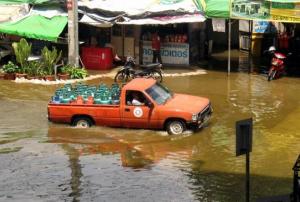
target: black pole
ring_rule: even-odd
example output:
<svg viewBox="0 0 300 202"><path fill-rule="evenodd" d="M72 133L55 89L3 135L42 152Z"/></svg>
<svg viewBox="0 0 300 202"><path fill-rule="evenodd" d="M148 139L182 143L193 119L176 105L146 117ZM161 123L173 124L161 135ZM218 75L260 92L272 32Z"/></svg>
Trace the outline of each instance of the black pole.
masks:
<svg viewBox="0 0 300 202"><path fill-rule="evenodd" d="M251 73L252 67L251 63L252 61L252 22L253 21L249 20L249 53L248 57L249 55L248 60L248 73Z"/></svg>
<svg viewBox="0 0 300 202"><path fill-rule="evenodd" d="M249 150L246 154L246 202L250 202L250 153Z"/></svg>

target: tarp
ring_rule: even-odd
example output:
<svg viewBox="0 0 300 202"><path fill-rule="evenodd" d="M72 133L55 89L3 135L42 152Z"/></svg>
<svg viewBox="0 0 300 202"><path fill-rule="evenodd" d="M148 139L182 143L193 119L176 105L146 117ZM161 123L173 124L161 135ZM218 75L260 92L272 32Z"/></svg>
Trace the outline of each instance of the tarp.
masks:
<svg viewBox="0 0 300 202"><path fill-rule="evenodd" d="M117 24L138 25L144 25L148 24L159 25L173 24L180 23L188 23L201 22L205 21L205 17L203 15L197 14L184 14L186 15L175 16L171 16L155 17L151 18L135 19L131 19L127 21L126 20L122 22L117 22Z"/></svg>
<svg viewBox="0 0 300 202"><path fill-rule="evenodd" d="M30 11L29 5L27 4L19 4L17 5L1 5L0 8L0 23L10 21L15 21L23 17L29 13Z"/></svg>
<svg viewBox="0 0 300 202"><path fill-rule="evenodd" d="M205 12L205 16L209 18L223 18L228 19L230 16L230 0L200 0L203 5Z"/></svg>
<svg viewBox="0 0 300 202"><path fill-rule="evenodd" d="M118 23L119 24L165 24L172 23L195 22L201 22L205 20L204 15L200 5L202 4L198 4L193 0L130 0L120 4L120 0L94 0L88 1L82 0L78 2L79 12L84 16L79 22L85 23L96 26L101 26L101 24L105 24L105 25ZM196 19L196 16L200 18Z"/></svg>
<svg viewBox="0 0 300 202"><path fill-rule="evenodd" d="M300 0L268 0L266 1L274 2L287 3L299 3L300 1Z"/></svg>
<svg viewBox="0 0 300 202"><path fill-rule="evenodd" d="M0 4L20 4L24 3L33 4L39 4L47 2L49 2L52 0L0 0Z"/></svg>
<svg viewBox="0 0 300 202"><path fill-rule="evenodd" d="M90 25L97 27L107 28L108 27L112 27L113 25L113 21L106 18L107 19L104 19L96 18L91 15L87 16L89 15L83 15L83 16L80 20L79 22L82 23Z"/></svg>
<svg viewBox="0 0 300 202"><path fill-rule="evenodd" d="M90 0L92 1L79 0L78 3L79 9L85 10L83 9L85 8L89 10L93 10L98 13L101 12L107 15L118 15L122 14L128 16L141 16L145 17L152 14L157 13L162 13L166 14L168 12L172 12L173 16L179 13L195 13L200 12L199 8L195 4L193 0L131 0L122 2L119 0Z"/></svg>
<svg viewBox="0 0 300 202"><path fill-rule="evenodd" d="M0 24L0 32L10 34L32 38L53 41L57 41L57 39L60 34L63 30L67 23L67 17L63 16L56 16L52 18L48 18L38 15L31 15L17 22L10 23L4 23Z"/></svg>

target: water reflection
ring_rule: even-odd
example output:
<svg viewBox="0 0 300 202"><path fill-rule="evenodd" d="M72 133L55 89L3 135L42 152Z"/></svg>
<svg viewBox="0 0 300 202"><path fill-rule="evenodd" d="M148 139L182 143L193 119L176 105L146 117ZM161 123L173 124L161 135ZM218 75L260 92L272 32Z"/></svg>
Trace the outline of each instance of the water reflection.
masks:
<svg viewBox="0 0 300 202"><path fill-rule="evenodd" d="M80 179L82 176L82 172L80 163L79 158L79 153L75 148L70 145L66 144L62 144L62 147L63 149L66 153L69 158L69 166L71 170L71 179L70 183L71 189L72 190L70 194L69 193L69 197L73 197L73 202L81 201L79 200L81 188L80 187L81 183Z"/></svg>
<svg viewBox="0 0 300 202"><path fill-rule="evenodd" d="M81 167L86 166L80 162L80 158L87 156L113 156L117 155L120 156L120 165L124 167L129 167L136 171L149 170L153 166L166 159L173 159L176 161L181 160L178 164L182 168L188 164L185 164L195 151L196 147L194 147L197 143L200 136L197 136L188 134L185 136L172 136L174 137L162 136L158 131L155 135L153 132L140 130L138 134L132 134L133 130L124 130L122 137L119 133L114 133L112 129L105 128L104 130L99 127L88 129L77 129L54 125L50 124L48 130L48 141L46 142L60 144L65 153L69 158L69 167L71 170L71 177L70 184L72 191L69 196L73 197L73 201L78 201L82 194L82 177L89 174L83 172ZM124 133L132 133L127 135L124 135ZM169 163L164 166L170 166Z"/></svg>
<svg viewBox="0 0 300 202"><path fill-rule="evenodd" d="M66 150L67 155L72 156L97 155L95 154L107 155L120 154L121 165L124 167L130 167L136 169L142 168L146 169L151 167L154 163L157 163L170 155L175 155L183 157L186 159L192 156L194 150L200 136L193 135L189 134L185 136L162 136L159 131L155 134L150 131L138 130L138 134L132 134L133 130L122 130L126 133L131 133L131 135L121 134L113 131L113 129L106 128L103 130L99 127L95 127L87 130L77 129L59 126L50 125L48 129L48 142L55 143L59 143L63 145L67 145L68 150Z"/></svg>

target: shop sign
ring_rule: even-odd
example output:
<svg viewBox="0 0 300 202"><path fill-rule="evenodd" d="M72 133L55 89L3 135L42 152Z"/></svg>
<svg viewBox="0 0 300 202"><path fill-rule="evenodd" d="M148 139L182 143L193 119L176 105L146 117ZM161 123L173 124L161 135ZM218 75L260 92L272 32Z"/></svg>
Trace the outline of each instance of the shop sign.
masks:
<svg viewBox="0 0 300 202"><path fill-rule="evenodd" d="M225 20L226 19L212 19L213 31L216 32L224 32L226 31Z"/></svg>
<svg viewBox="0 0 300 202"><path fill-rule="evenodd" d="M266 21L253 21L253 32L256 33L268 33L275 32L275 27L273 26L272 25L270 22Z"/></svg>
<svg viewBox="0 0 300 202"><path fill-rule="evenodd" d="M300 3L296 1L294 2L280 3L282 2L273 2L265 0L232 0L231 7L231 18L251 20L277 21L286 22L300 22L300 16L299 18L300 8Z"/></svg>
<svg viewBox="0 0 300 202"><path fill-rule="evenodd" d="M189 44L185 43L163 43L161 47L161 55L163 64L178 65L189 65ZM151 42L147 41L143 41L143 63L146 64L152 63L153 56Z"/></svg>

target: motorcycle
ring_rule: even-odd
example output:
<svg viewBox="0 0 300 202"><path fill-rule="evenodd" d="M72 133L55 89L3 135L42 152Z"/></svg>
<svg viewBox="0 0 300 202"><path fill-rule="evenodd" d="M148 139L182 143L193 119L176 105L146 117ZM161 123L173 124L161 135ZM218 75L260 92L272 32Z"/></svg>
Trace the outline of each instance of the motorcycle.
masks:
<svg viewBox="0 0 300 202"><path fill-rule="evenodd" d="M161 67L162 69L162 64L158 63L150 64L146 65L142 65L139 67L143 68L141 70L137 70L133 67L137 66L133 58L129 56L129 57L126 58L126 61L123 67L119 70L115 76L114 81L117 82L127 82L128 80L140 77L149 78L153 78L159 82L162 82L163 78L162 77L162 72Z"/></svg>
<svg viewBox="0 0 300 202"><path fill-rule="evenodd" d="M276 79L280 77L286 73L285 68L286 70L285 64L287 57L291 55L291 53L289 53L286 55L282 53L276 52L276 48L273 46L271 46L268 51L271 56L271 66L268 72L268 81L270 81Z"/></svg>

